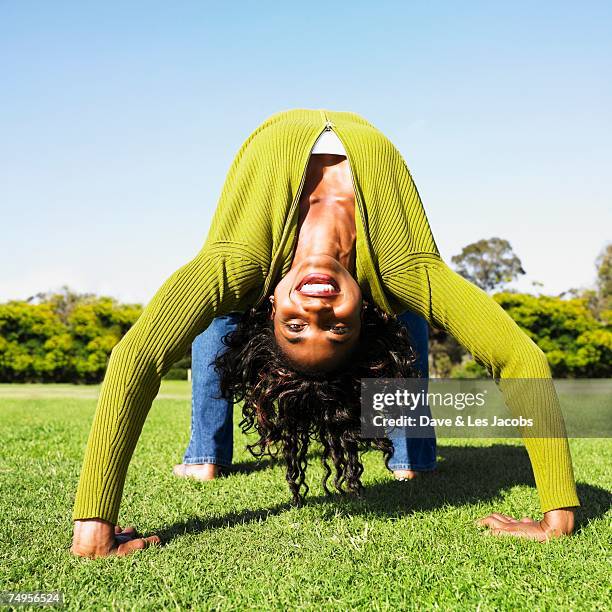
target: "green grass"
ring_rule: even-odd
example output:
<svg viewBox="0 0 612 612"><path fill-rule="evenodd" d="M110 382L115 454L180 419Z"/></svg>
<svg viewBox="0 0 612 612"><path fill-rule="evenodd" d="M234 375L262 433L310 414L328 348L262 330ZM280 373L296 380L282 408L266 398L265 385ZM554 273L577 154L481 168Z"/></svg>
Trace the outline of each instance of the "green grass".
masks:
<svg viewBox="0 0 612 612"><path fill-rule="evenodd" d="M178 480L171 475L172 465L180 460L189 436L189 388L186 382L165 382L145 426L128 475L120 522L161 536L165 545L122 558L83 560L69 555L72 503L86 439L95 406L98 388L63 385L0 385L1 477L0 590L63 591L68 608L143 609L388 609L610 609L611 558L610 499L612 442L599 439L571 441L582 506L576 535L544 544L508 538L485 537L474 525L474 520L495 510L519 516L539 514L539 507L526 454L518 441L440 441L440 473L415 482L393 482L376 452L365 456L365 500L326 499L319 484L322 471L315 456L309 471L310 496L304 508L291 508L282 464L259 464L244 451L244 435L236 433L236 473L212 483Z"/></svg>

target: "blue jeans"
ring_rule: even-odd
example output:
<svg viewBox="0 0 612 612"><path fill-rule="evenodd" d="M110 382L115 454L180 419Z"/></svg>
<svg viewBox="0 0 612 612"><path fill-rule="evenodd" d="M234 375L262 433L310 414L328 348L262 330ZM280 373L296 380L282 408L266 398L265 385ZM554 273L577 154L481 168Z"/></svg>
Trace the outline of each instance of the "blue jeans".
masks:
<svg viewBox="0 0 612 612"><path fill-rule="evenodd" d="M232 402L220 398L219 378L213 367L213 362L218 353L225 348L221 340L224 335L234 330L240 317L240 313L232 313L215 318L204 332L197 336L192 345L192 403L191 438L183 460L184 464L197 464L208 463L224 466L231 466L233 450L233 407ZM394 446L394 453L389 462L389 468L393 470L411 469L417 471L433 470L436 465L436 438L408 438L396 432L390 436ZM407 311L398 317L408 329L413 346L417 354L417 366L423 378L428 378L428 329L426 321L418 315ZM430 414L429 409L426 405L421 414Z"/></svg>

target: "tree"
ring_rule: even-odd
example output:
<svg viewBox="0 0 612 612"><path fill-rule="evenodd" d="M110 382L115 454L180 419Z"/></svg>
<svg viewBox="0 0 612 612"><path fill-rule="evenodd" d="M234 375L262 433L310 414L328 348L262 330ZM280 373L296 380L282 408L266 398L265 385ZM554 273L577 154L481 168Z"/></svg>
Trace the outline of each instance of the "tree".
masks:
<svg viewBox="0 0 612 612"><path fill-rule="evenodd" d="M64 285L59 292L40 292L28 298L26 302L30 304L49 304L60 320L66 323L70 315L76 306L88 302L96 301L97 295L90 293L77 293L71 290L68 286Z"/></svg>
<svg viewBox="0 0 612 612"><path fill-rule="evenodd" d="M612 243L608 243L602 250L597 258L595 263L597 271L597 278L596 282L598 302L598 314L612 310Z"/></svg>
<svg viewBox="0 0 612 612"><path fill-rule="evenodd" d="M590 309L588 297L576 297L569 299L551 296L537 296L507 292L495 294L493 297L539 347L545 354L555 377L612 377L612 332L609 325L597 319Z"/></svg>
<svg viewBox="0 0 612 612"><path fill-rule="evenodd" d="M433 377L446 378L450 377L452 372L464 359L468 352L455 340L455 338L443 330L434 327L430 327L429 342L429 361L430 375Z"/></svg>
<svg viewBox="0 0 612 612"><path fill-rule="evenodd" d="M485 291L490 291L500 288L525 273L520 260L513 251L509 242L503 239L493 237L489 239L483 239L465 246L461 253L451 258L456 270L459 274Z"/></svg>
<svg viewBox="0 0 612 612"><path fill-rule="evenodd" d="M484 239L466 246L459 255L452 257L452 261L455 266L456 271L468 280L486 291L490 291L514 279L520 274L525 273L518 257L514 254L508 241L495 237L488 239ZM430 367L433 375L442 377L455 376L471 377L476 376L486 376L486 370L481 366L470 360L469 354L451 335L431 327L430 340Z"/></svg>
<svg viewBox="0 0 612 612"><path fill-rule="evenodd" d="M560 294L559 297L585 298L589 308L597 320L610 327L612 323L612 243L608 243L604 247L595 260L596 278L594 287L586 288L572 288Z"/></svg>

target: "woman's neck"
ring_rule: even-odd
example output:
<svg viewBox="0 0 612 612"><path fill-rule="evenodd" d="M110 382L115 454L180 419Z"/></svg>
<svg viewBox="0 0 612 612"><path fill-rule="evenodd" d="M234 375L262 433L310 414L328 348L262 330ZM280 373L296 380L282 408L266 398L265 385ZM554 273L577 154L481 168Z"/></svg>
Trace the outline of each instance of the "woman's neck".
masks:
<svg viewBox="0 0 612 612"><path fill-rule="evenodd" d="M312 155L309 161L306 177L299 203L298 237L291 267L298 265L303 259L312 255L324 254L333 257L351 273L355 273L356 236L355 215L355 197L349 163L346 157L337 155Z"/></svg>

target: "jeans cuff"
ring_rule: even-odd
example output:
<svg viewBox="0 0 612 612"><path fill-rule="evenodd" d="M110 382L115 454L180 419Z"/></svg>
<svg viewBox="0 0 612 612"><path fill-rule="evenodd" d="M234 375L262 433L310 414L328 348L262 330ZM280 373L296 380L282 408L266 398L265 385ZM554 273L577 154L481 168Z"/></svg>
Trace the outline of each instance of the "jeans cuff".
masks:
<svg viewBox="0 0 612 612"><path fill-rule="evenodd" d="M232 463L231 459L227 460L224 458L212 456L188 457L186 455L183 460L183 464L214 464L220 466L226 467L230 467Z"/></svg>
<svg viewBox="0 0 612 612"><path fill-rule="evenodd" d="M392 471L401 470L424 471L430 471L434 470L437 466L437 461L433 461L432 463L426 464L399 463L395 464L389 462L389 469Z"/></svg>

